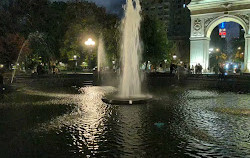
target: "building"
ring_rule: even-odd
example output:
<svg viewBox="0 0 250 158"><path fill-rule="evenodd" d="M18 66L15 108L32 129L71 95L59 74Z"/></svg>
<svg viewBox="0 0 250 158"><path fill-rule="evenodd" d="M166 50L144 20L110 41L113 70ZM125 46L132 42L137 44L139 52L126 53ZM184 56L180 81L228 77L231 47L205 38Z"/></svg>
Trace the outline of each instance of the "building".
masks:
<svg viewBox="0 0 250 158"><path fill-rule="evenodd" d="M141 2L143 14L156 17L165 24L166 32L167 30L168 37L170 40L174 40L176 43L178 48L178 52L176 52L177 57L181 60L188 63L189 61L189 51L190 44L189 46L190 28L190 12L188 8L187 9L187 4L191 1L189 0L141 0Z"/></svg>
<svg viewBox="0 0 250 158"><path fill-rule="evenodd" d="M244 66L241 66L242 71L250 72L250 33L249 28L250 18L250 7L249 0L241 0L237 1L233 0L192 0L188 7L191 12L191 32L190 41L191 45L190 50L190 65L196 65L198 62L202 65L204 72L208 71L209 65L209 45L212 33L215 28L220 24L224 22L234 22L239 24L245 31L245 40L243 44L245 43L244 60Z"/></svg>
<svg viewBox="0 0 250 158"><path fill-rule="evenodd" d="M166 29L167 30L170 19L170 5L169 0L141 0L142 8L143 13L147 15L152 16L158 17L158 19L162 21L165 25Z"/></svg>

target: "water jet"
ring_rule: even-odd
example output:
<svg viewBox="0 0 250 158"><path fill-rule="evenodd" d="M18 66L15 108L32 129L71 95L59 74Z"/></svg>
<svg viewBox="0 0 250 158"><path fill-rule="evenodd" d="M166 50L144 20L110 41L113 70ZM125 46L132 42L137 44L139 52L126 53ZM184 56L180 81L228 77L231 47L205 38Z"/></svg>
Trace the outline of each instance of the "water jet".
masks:
<svg viewBox="0 0 250 158"><path fill-rule="evenodd" d="M104 103L115 104L143 104L152 99L152 97L147 95L143 95L141 90L140 67L140 62L142 50L141 45L140 35L141 17L141 11L140 0L127 0L127 3L125 7L125 16L122 22L122 37L121 42L122 40L121 49L121 72L122 72L120 80L120 84L118 94L104 98L103 99Z"/></svg>

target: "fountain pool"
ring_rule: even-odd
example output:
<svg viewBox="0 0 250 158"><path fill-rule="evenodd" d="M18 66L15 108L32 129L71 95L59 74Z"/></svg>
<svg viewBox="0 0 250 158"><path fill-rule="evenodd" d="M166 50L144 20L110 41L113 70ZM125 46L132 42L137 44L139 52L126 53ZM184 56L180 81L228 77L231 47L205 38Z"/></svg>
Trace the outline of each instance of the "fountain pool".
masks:
<svg viewBox="0 0 250 158"><path fill-rule="evenodd" d="M151 91L155 99L144 106L139 105L127 106L128 105L120 106L105 104L101 99L104 95L114 92L115 89L111 87L88 87L80 89L80 93L72 91L66 87L45 86L44 80L40 87L34 86L35 82L33 79L32 82L28 82L29 86L20 87L20 89L5 96L0 101L0 132L1 130L0 153L1 157L18 157L22 158L33 157L111 157L171 157L175 158L204 157L234 157L245 158L249 157L250 151L249 141L250 121L250 99L249 94L239 94L231 92L222 92L214 90L205 89L195 90L177 87L173 89L170 87L152 88Z"/></svg>

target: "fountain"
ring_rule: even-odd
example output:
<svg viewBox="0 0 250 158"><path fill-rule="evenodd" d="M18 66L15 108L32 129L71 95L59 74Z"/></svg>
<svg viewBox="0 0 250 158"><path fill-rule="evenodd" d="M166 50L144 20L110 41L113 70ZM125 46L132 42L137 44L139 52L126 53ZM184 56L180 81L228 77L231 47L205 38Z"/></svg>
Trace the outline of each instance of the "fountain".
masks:
<svg viewBox="0 0 250 158"><path fill-rule="evenodd" d="M101 70L102 72L102 68L103 69L107 66L107 62L106 57L104 44L102 36L99 37L98 52L98 72L99 74Z"/></svg>
<svg viewBox="0 0 250 158"><path fill-rule="evenodd" d="M141 17L140 13L141 11L140 0L127 0L125 11L125 16L123 20L122 35L121 60L121 67L122 75L120 81L120 91L117 96L111 96L103 99L104 102L112 104L138 104L147 102L151 97L142 94L141 89L141 85L139 63L140 62L142 49L141 50L140 31Z"/></svg>
<svg viewBox="0 0 250 158"><path fill-rule="evenodd" d="M16 60L15 67L16 67L13 72L12 75L10 84L11 83L12 84L13 83L16 72L17 67L20 57L21 53L22 55L23 49L26 45L29 40L29 37L28 39L23 42L25 43L23 43L18 55L17 62Z"/></svg>
<svg viewBox="0 0 250 158"><path fill-rule="evenodd" d="M20 57L22 53L24 48L28 43L31 39L36 39L41 40L43 38L43 34L42 34L37 31L38 32L30 33L28 37L24 42L25 43L23 43L18 55L17 59L15 63L15 67L16 67L13 72L12 74L11 81L10 83L12 84L14 80L14 78L16 74L16 69L20 59Z"/></svg>

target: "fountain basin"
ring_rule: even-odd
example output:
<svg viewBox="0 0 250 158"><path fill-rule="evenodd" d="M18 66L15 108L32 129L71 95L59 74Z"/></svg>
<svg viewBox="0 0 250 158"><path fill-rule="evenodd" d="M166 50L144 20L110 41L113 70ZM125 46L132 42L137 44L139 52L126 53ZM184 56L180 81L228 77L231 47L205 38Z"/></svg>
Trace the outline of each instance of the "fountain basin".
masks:
<svg viewBox="0 0 250 158"><path fill-rule="evenodd" d="M105 103L115 105L130 105L141 104L145 104L153 100L152 96L146 96L134 97L124 98L116 96L109 96L102 98L102 101Z"/></svg>

